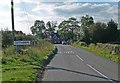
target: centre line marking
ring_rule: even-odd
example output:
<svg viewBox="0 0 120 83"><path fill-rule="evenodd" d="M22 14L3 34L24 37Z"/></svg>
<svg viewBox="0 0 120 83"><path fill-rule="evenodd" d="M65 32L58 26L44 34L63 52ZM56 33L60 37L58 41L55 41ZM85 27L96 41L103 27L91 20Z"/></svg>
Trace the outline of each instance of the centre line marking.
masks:
<svg viewBox="0 0 120 83"><path fill-rule="evenodd" d="M114 82L112 81L114 80L112 80L108 77L100 72L90 65L88 64L86 64L86 65L95 71L99 74L104 77L110 81Z"/></svg>
<svg viewBox="0 0 120 83"><path fill-rule="evenodd" d="M85 61L77 55L76 55L80 60Z"/></svg>

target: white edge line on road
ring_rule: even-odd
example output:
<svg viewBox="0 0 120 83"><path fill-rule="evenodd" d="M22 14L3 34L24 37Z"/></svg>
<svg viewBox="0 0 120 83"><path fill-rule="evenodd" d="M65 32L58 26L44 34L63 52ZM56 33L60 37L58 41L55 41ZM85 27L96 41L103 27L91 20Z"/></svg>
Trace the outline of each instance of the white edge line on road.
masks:
<svg viewBox="0 0 120 83"><path fill-rule="evenodd" d="M76 55L80 60L85 61L77 55Z"/></svg>
<svg viewBox="0 0 120 83"><path fill-rule="evenodd" d="M89 64L85 64L88 66L99 74L104 77L108 79L108 80L113 82L114 81L110 79L105 75L100 72L90 65Z"/></svg>

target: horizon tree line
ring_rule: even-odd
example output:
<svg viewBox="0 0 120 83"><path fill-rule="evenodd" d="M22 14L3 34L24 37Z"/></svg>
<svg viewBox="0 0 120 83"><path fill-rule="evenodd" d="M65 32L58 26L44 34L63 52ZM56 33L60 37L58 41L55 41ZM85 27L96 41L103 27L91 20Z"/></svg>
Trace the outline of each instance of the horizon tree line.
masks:
<svg viewBox="0 0 120 83"><path fill-rule="evenodd" d="M15 31L15 36L16 40L30 40L38 38L44 39L49 38L55 34L61 41L64 40L69 42L80 41L86 42L87 44L92 43L107 43L116 42L120 42L120 29L118 29L118 24L114 22L115 21L111 19L110 21L106 23L102 22L94 22L94 18L92 16L86 15L87 16L83 16L80 20L76 20L78 19L74 17L71 17L67 19L64 20L58 24L57 21L49 21L46 23L42 20L36 20L34 23L34 25L30 27L31 31L33 35L27 35L21 31ZM6 30L1 30L2 36L2 47L6 47L13 44L12 39L12 31L5 29Z"/></svg>
<svg viewBox="0 0 120 83"><path fill-rule="evenodd" d="M115 42L120 41L120 30L118 30L118 24L114 22L115 21L111 19L110 21L106 23L102 22L96 22L95 24L94 19L92 16L86 15L87 16L83 16L80 20L76 20L78 19L74 17L71 17L61 22L59 23L61 24L57 24L57 21L49 21L45 24L46 23L42 20L37 20L35 21L33 26L30 28L33 35L38 36L43 39L46 38L45 34L51 35L55 33L56 30L56 34L60 36L59 37L66 41L75 41L80 40L78 41L83 41L89 44L90 43L95 43L99 42L102 43ZM58 28L58 30L55 29Z"/></svg>

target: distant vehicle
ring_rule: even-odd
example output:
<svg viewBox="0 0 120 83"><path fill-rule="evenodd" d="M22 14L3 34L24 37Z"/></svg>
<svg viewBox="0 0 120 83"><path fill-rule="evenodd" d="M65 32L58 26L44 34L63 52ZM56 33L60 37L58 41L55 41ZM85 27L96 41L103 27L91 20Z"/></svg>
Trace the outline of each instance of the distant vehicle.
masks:
<svg viewBox="0 0 120 83"><path fill-rule="evenodd" d="M66 41L62 41L62 45L66 45L68 43Z"/></svg>

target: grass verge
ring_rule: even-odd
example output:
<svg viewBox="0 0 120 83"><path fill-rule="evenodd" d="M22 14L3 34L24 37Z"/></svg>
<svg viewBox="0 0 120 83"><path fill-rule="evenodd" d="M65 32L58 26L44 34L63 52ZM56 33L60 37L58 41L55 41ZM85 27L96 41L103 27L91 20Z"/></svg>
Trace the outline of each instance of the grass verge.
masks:
<svg viewBox="0 0 120 83"><path fill-rule="evenodd" d="M105 51L98 48L97 49L93 48L91 48L88 46L81 45L78 43L74 43L70 45L74 46L78 48L81 48L93 53L104 58L110 59L115 62L120 63L120 56L115 54L111 54L106 52Z"/></svg>
<svg viewBox="0 0 120 83"><path fill-rule="evenodd" d="M3 54L2 55L2 79L3 83L5 81L35 81L35 79L37 75L36 70L33 69L35 68L39 68L45 65L45 62L48 58L53 52L53 51L55 48L53 45L48 42L47 42L43 40L39 40L37 44L37 45L34 46L24 47L25 48L21 50L24 50L20 53L15 53L15 48L12 46L11 46L4 50Z"/></svg>

